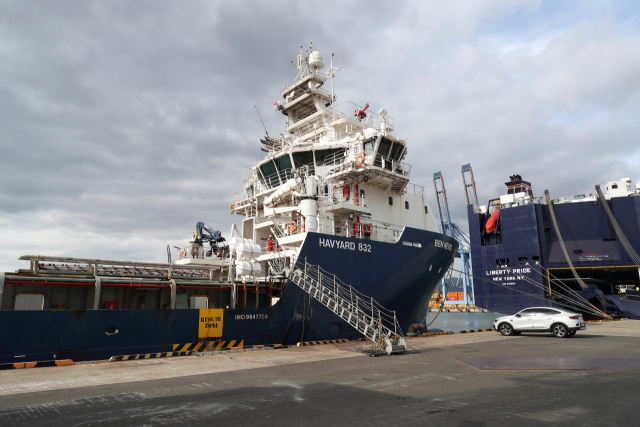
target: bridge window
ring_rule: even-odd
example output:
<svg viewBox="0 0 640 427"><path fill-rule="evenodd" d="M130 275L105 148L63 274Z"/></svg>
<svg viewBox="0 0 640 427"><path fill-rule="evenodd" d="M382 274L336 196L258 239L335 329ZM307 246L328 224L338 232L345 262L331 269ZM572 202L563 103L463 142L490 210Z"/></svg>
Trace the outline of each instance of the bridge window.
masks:
<svg viewBox="0 0 640 427"><path fill-rule="evenodd" d="M363 145L363 148L364 150L369 152L369 154L373 152L375 143L375 139L370 139L366 141L365 141Z"/></svg>
<svg viewBox="0 0 640 427"><path fill-rule="evenodd" d="M374 166L379 167L383 167L382 159L386 159L388 155L391 145L391 141L385 138L382 138L379 144L378 148L377 153L374 160Z"/></svg>
<svg viewBox="0 0 640 427"><path fill-rule="evenodd" d="M344 152L345 150L341 148L336 149L319 150L315 151L315 155L316 165L320 166L326 163L324 162L330 163L334 163L338 155L334 155L340 152Z"/></svg>
<svg viewBox="0 0 640 427"><path fill-rule="evenodd" d="M281 174L284 179L289 179L291 176L290 172L292 168L292 164L291 159L288 154L286 154L276 159L276 163L278 166L278 170L283 174Z"/></svg>
<svg viewBox="0 0 640 427"><path fill-rule="evenodd" d="M387 140L386 138L382 138L379 145L378 152L382 157L387 158L391 145L391 141Z"/></svg>
<svg viewBox="0 0 640 427"><path fill-rule="evenodd" d="M277 173L276 167L272 161L270 161L260 166L260 168L264 176L267 185L271 187L280 185Z"/></svg>
<svg viewBox="0 0 640 427"><path fill-rule="evenodd" d="M404 146L402 144L395 142L397 143L394 143L390 153L389 158L394 161L398 161L403 151Z"/></svg>
<svg viewBox="0 0 640 427"><path fill-rule="evenodd" d="M301 152L296 152L292 153L293 160L296 168L298 168L306 165L313 164L313 152L311 151L299 151Z"/></svg>

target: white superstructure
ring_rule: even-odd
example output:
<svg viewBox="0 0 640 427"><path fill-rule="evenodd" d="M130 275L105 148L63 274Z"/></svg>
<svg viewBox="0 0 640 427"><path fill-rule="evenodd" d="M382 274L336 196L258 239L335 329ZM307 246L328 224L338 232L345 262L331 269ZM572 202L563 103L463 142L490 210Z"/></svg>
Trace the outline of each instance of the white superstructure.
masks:
<svg viewBox="0 0 640 427"><path fill-rule="evenodd" d="M309 231L357 239L395 243L399 241L405 227L438 232L439 228L424 188L409 183L411 166L403 162L407 152L407 143L395 135L394 121L383 108L377 114L351 102L336 103L333 87L334 73L340 69L333 66L333 54L328 68L323 74L324 56L311 48L303 55L302 48L295 64L298 72L294 81L281 90L282 101L273 106L287 117L286 132L275 138L268 136L261 140L266 156L254 166L245 167L243 190L231 204L231 212L244 216L241 228L242 238L263 248L255 260L263 264L276 255L294 259ZM355 113L344 113L337 108L355 108ZM328 82L332 91L324 88Z"/></svg>

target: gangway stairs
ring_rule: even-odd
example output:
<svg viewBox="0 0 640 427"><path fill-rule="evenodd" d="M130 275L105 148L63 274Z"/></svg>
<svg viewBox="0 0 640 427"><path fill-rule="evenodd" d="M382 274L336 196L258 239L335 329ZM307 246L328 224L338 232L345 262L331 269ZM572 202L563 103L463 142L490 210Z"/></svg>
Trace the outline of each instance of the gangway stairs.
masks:
<svg viewBox="0 0 640 427"><path fill-rule="evenodd" d="M388 354L400 354L406 352L406 343L401 334L395 311L387 310L373 299L359 292L349 285L344 284L334 275L325 271L320 267L309 264L305 261L300 260L291 268L285 265L282 272L289 280L353 327L360 333L375 343Z"/></svg>

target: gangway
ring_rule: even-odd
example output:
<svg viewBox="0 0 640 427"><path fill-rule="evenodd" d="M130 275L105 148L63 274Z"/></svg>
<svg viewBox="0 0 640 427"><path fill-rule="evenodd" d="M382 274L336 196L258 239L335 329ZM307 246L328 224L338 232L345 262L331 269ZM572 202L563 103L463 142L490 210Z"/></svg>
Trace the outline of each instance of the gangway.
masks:
<svg viewBox="0 0 640 427"><path fill-rule="evenodd" d="M344 283L333 274L326 271L319 266L308 264L306 260L298 260L291 268L285 262L277 264L283 267L281 273L286 276L289 280L350 325L367 338L374 342L388 354L400 354L406 352L406 343L402 335L395 312L384 308L372 298L361 293L351 286Z"/></svg>

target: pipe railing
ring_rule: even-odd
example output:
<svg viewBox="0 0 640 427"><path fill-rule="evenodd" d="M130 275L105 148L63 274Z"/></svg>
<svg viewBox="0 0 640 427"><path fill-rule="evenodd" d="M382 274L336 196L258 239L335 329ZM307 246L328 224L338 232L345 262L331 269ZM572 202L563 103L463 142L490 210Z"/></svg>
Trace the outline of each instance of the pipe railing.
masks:
<svg viewBox="0 0 640 427"><path fill-rule="evenodd" d="M160 278L191 280L209 280L218 279L224 270L228 270L228 265L218 266L201 266L149 263L125 261L38 256L25 255L18 259L31 261L31 269L21 269L20 273L30 273L34 275L47 275L60 276L83 277L135 278L162 279Z"/></svg>
<svg viewBox="0 0 640 427"><path fill-rule="evenodd" d="M300 260L295 264L293 272L303 279L305 284L320 288L323 294L336 301L339 306L344 308L352 313L356 314L357 322L375 329L381 329L385 335L397 335L400 331L395 311L389 310L384 307L374 299L360 292L351 286L343 282L333 274L325 270L319 266L309 264L305 261Z"/></svg>

